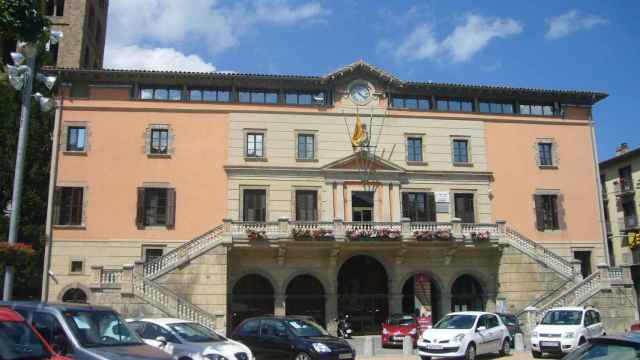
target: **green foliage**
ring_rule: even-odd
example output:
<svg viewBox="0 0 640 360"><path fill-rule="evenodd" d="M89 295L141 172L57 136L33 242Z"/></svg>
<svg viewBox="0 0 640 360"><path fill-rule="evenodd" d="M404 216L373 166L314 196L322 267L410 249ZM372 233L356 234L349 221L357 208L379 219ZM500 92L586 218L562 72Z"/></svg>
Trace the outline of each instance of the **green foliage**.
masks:
<svg viewBox="0 0 640 360"><path fill-rule="evenodd" d="M49 27L50 23L49 19L42 14L42 2L38 0L0 0L0 36L7 38L17 38L29 42L34 43L44 39L45 35L45 28Z"/></svg>

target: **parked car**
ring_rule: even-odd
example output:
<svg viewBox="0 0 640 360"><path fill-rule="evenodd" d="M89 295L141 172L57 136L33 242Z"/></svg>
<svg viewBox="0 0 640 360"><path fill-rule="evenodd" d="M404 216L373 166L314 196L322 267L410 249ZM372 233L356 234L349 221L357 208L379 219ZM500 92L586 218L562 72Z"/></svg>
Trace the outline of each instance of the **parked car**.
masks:
<svg viewBox="0 0 640 360"><path fill-rule="evenodd" d="M638 359L638 353L640 353L640 334L636 333L630 333L620 336L603 336L589 339L583 346L577 349L563 358L563 360L588 360L592 359L603 360L634 360Z"/></svg>
<svg viewBox="0 0 640 360"><path fill-rule="evenodd" d="M630 332L631 331L637 332L640 331L640 323L634 323L636 324L632 324L630 328Z"/></svg>
<svg viewBox="0 0 640 360"><path fill-rule="evenodd" d="M433 357L463 357L467 360L473 360L479 355L493 353L499 353L502 357L511 353L511 338L507 328L496 314L484 312L457 312L446 315L434 326L424 332L418 341L418 351L422 360L429 360Z"/></svg>
<svg viewBox="0 0 640 360"><path fill-rule="evenodd" d="M542 320L534 329L531 333L532 356L539 359L543 353L563 354L571 352L580 346L586 343L591 338L605 334L605 330L602 323L600 314L595 308L573 307L559 307L547 311Z"/></svg>
<svg viewBox="0 0 640 360"><path fill-rule="evenodd" d="M402 345L404 337L408 336L412 338L412 343L416 346L418 335L418 322L414 315L392 314L382 325L382 335L381 339L382 347Z"/></svg>
<svg viewBox="0 0 640 360"><path fill-rule="evenodd" d="M170 355L158 349L144 343L134 331L129 329L118 313L108 307L66 303L62 304L45 304L33 302L0 302L0 307L8 307L21 314L25 320L31 323L52 347L56 352L78 360L166 360L173 359Z"/></svg>
<svg viewBox="0 0 640 360"><path fill-rule="evenodd" d="M252 360L253 356L250 349L246 346L238 342L229 339L202 325L189 321L174 318L127 320L129 326L135 330L144 342L160 349L172 355L175 359L208 360L225 360L229 359L246 360Z"/></svg>
<svg viewBox="0 0 640 360"><path fill-rule="evenodd" d="M522 332L520 327L520 323L519 319L515 315L508 313L496 313L500 318L505 326L508 328L510 335L512 349L515 345L514 343L515 341L515 335Z"/></svg>
<svg viewBox="0 0 640 360"><path fill-rule="evenodd" d="M246 319L235 328L230 337L248 346L256 358L262 360L281 360L288 359L295 360L328 359L355 359L356 355L355 351L347 341L328 334L326 330L314 322L293 316L265 316Z"/></svg>
<svg viewBox="0 0 640 360"><path fill-rule="evenodd" d="M0 359L7 360L19 360L23 359L36 360L44 359L55 360L69 360L68 358L57 354L41 335L37 332L33 326L27 323L21 315L10 309L4 308L0 308L0 340Z"/></svg>

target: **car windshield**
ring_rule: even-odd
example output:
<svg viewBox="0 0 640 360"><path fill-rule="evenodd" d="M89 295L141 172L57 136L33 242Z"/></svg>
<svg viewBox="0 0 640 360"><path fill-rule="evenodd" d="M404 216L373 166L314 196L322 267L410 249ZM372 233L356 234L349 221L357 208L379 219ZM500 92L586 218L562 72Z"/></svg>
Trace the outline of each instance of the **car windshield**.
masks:
<svg viewBox="0 0 640 360"><path fill-rule="evenodd" d="M640 357L639 353L640 349L632 346L627 346L619 344L605 344L600 343L596 344L592 344L576 351L568 355L565 359L570 360L636 360Z"/></svg>
<svg viewBox="0 0 640 360"><path fill-rule="evenodd" d="M79 310L63 311L63 317L78 341L85 347L123 346L144 344L141 340L134 331L130 331L118 314L112 311Z"/></svg>
<svg viewBox="0 0 640 360"><path fill-rule="evenodd" d="M50 358L52 355L31 328L25 322L0 322L0 348L0 359L5 360L14 360L41 359Z"/></svg>
<svg viewBox="0 0 640 360"><path fill-rule="evenodd" d="M388 318L387 323L387 324L395 326L399 326L412 325L416 324L416 323L415 319L411 316L407 315L393 315Z"/></svg>
<svg viewBox="0 0 640 360"><path fill-rule="evenodd" d="M543 325L580 325L582 318L582 311L576 310L553 310L548 312L544 317L541 323Z"/></svg>
<svg viewBox="0 0 640 360"><path fill-rule="evenodd" d="M504 324L508 326L516 326L517 324L517 319L516 317L512 315L501 314L499 315Z"/></svg>
<svg viewBox="0 0 640 360"><path fill-rule="evenodd" d="M446 316L437 323L434 327L436 329L471 329L473 326L477 317L476 315L451 314Z"/></svg>
<svg viewBox="0 0 640 360"><path fill-rule="evenodd" d="M293 319L289 319L285 321L289 326L292 331L296 336L305 337L312 337L325 336L329 334L319 325L313 322L304 320Z"/></svg>
<svg viewBox="0 0 640 360"><path fill-rule="evenodd" d="M220 335L209 329L199 324L195 323L175 323L173 324L169 324L168 326L181 337L185 340L189 342L203 343L204 342L219 342L227 340Z"/></svg>

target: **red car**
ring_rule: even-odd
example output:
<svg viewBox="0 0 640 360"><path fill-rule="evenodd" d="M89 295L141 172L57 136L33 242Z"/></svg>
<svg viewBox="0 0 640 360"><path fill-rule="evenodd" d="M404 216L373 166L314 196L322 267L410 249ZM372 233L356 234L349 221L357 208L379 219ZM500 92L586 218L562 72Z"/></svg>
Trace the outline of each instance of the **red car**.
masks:
<svg viewBox="0 0 640 360"><path fill-rule="evenodd" d="M0 307L0 339L0 359L7 360L17 360L26 359L33 360L37 359L64 360L70 360L69 358L56 354L51 347L40 334L17 313L10 309Z"/></svg>
<svg viewBox="0 0 640 360"><path fill-rule="evenodd" d="M412 340L415 348L419 336L418 332L418 322L415 316L411 315L397 314L393 314L388 318L386 322L382 324L382 347L393 346L402 346L404 337L409 336L413 339Z"/></svg>
<svg viewBox="0 0 640 360"><path fill-rule="evenodd" d="M636 324L631 325L630 331L639 332L640 332L640 323L636 323Z"/></svg>

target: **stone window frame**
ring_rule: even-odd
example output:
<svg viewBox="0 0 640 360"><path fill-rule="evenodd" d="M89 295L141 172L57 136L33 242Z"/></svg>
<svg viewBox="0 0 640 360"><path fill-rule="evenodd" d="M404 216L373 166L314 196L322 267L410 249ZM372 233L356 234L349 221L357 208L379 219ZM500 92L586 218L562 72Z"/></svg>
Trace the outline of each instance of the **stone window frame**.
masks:
<svg viewBox="0 0 640 360"><path fill-rule="evenodd" d="M460 167L473 167L472 146L471 136L465 135L450 135L450 139L451 161L453 166ZM465 140L467 143L467 162L455 162L454 140Z"/></svg>
<svg viewBox="0 0 640 360"><path fill-rule="evenodd" d="M145 129L145 131L143 135L144 141L143 153L147 155L147 157L152 158L168 158L172 157L175 153L175 132L171 124L149 124ZM168 134L167 153L151 153L151 142L152 130L156 129L163 130L168 130Z"/></svg>
<svg viewBox="0 0 640 360"><path fill-rule="evenodd" d="M533 146L534 150L534 155L537 166L541 169L558 169L560 160L559 157L559 150L558 152L559 147L557 141L553 138L537 138ZM542 165L540 155L539 148L539 144L551 144L552 160L552 165Z"/></svg>
<svg viewBox="0 0 640 360"><path fill-rule="evenodd" d="M143 182L137 189L143 188L146 192L147 189L163 189L176 191L176 186L169 182ZM174 213L173 225L145 225L141 227L136 222L137 230L174 230L176 226L177 212L177 205L173 204L176 205L173 209ZM137 221L137 213L138 203L136 198L136 219ZM167 211L169 211L169 208L172 204L167 203ZM166 200L169 201L169 199ZM169 216L169 214L166 215Z"/></svg>
<svg viewBox="0 0 640 360"><path fill-rule="evenodd" d="M72 257L69 262L68 275L85 275L86 267L86 262L85 258L76 257ZM82 263L82 267L81 271L73 271L73 263L76 262L80 262Z"/></svg>
<svg viewBox="0 0 640 360"><path fill-rule="evenodd" d="M535 224L536 231L544 233L560 233L566 229L566 225L564 203L565 200L562 191L559 189L544 189L538 188L533 192L534 198L533 208L534 212L533 217ZM535 200L535 196L539 196L540 195L552 195L556 196L556 209L558 225L558 229L547 229L539 230L537 227L537 212Z"/></svg>
<svg viewBox="0 0 640 360"><path fill-rule="evenodd" d="M87 155L90 150L91 144L90 140L91 132L90 126L88 121L64 121L62 127L62 135L60 138L60 148L65 155ZM68 140L68 132L71 127L85 127L85 143L84 150L81 151L67 150Z"/></svg>
<svg viewBox="0 0 640 360"><path fill-rule="evenodd" d="M265 190L265 222L269 222L271 214L270 209L270 185L239 185L239 194L238 199L239 197L238 216L238 221L244 221L243 217L244 209L244 190Z"/></svg>
<svg viewBox="0 0 640 360"><path fill-rule="evenodd" d="M159 244L142 244L141 247L141 260L147 262L146 255L146 250L149 249L161 249L163 252L163 257L167 252L167 245Z"/></svg>
<svg viewBox="0 0 640 360"><path fill-rule="evenodd" d="M322 221L322 209L323 211L322 202L322 186L300 186L294 185L291 190L291 218L295 221L300 221L297 219L296 202L296 191L316 191L316 200L317 222Z"/></svg>
<svg viewBox="0 0 640 360"><path fill-rule="evenodd" d="M61 182L56 185L55 189L56 191L60 188L69 187L78 187L83 189L83 200L82 209L81 224L73 225L65 225L55 224L55 213L57 206L55 203L56 199L55 193L54 196L54 222L53 227L57 229L86 229L87 219L88 197L88 193L89 187L87 183L81 182Z"/></svg>
<svg viewBox="0 0 640 360"><path fill-rule="evenodd" d="M298 162L319 162L318 151L318 130L294 130L294 142L295 146L294 151L295 160ZM309 135L313 136L314 142L314 153L312 159L303 159L298 157L299 154L298 149L298 145L299 135ZM264 153L264 140L263 141L263 155ZM262 138L266 139L266 137Z"/></svg>
<svg viewBox="0 0 640 360"><path fill-rule="evenodd" d="M405 160L408 165L428 165L428 162L425 160L426 156L425 150L426 144L425 139L427 134L423 133L404 133L405 156ZM409 138L421 138L421 154L422 160L420 161L409 160Z"/></svg>
<svg viewBox="0 0 640 360"><path fill-rule="evenodd" d="M479 211L478 204L480 192L478 189L470 188L451 188L449 191L449 197L450 217L451 219L455 218L455 194L473 194L474 222L476 223L480 223L479 218Z"/></svg>
<svg viewBox="0 0 640 360"><path fill-rule="evenodd" d="M245 161L267 161L267 129L251 128L243 129L243 156ZM248 134L261 134L263 138L262 145L262 156L259 157L255 156L248 156Z"/></svg>

